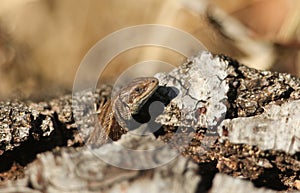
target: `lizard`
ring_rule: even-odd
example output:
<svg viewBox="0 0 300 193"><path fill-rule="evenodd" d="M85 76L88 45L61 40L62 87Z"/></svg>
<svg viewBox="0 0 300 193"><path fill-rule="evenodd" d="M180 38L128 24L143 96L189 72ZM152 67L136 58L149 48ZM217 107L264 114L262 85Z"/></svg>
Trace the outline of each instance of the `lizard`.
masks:
<svg viewBox="0 0 300 193"><path fill-rule="evenodd" d="M87 140L87 144L103 144L109 141L109 138L114 141L118 140L122 134L124 134L128 131L128 127L127 123L132 119L132 116L138 114L141 108L154 93L158 87L159 80L153 77L141 77L133 80L126 86L120 89L121 90L105 103L98 108L98 123L90 134Z"/></svg>

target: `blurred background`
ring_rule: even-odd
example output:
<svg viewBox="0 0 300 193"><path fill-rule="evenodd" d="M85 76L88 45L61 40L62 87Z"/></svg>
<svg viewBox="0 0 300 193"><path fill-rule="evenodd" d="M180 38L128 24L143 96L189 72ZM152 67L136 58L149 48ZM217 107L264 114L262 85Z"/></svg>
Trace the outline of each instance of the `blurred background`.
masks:
<svg viewBox="0 0 300 193"><path fill-rule="evenodd" d="M178 28L191 34L204 44L207 49L216 54L225 54L238 60L245 65L259 69L265 69L289 73L300 76L300 0L233 0L229 1L219 0L125 0L0 0L0 99L23 98L39 100L71 92L76 71L83 57L96 42L113 32L122 28L142 24L164 24ZM173 65L180 65L186 58L170 50L156 47L143 47L130 50L121 54L112 61L110 67L103 73L101 82L113 83L119 75L131 65L145 60L154 59L164 61Z"/></svg>

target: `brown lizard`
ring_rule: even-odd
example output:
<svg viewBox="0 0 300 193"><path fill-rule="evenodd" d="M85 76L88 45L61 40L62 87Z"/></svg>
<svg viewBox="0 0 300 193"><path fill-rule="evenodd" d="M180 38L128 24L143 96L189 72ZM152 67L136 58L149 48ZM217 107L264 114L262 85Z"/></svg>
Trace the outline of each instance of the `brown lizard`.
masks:
<svg viewBox="0 0 300 193"><path fill-rule="evenodd" d="M131 120L133 115L137 114L141 108L145 103L152 95L158 87L158 80L153 77L143 77L132 80L128 85L123 88L110 100L109 100L104 104L99 107L98 112L99 125L93 130L87 140L87 144L102 144L108 142L109 138L114 141L119 139L122 135L128 131L127 122Z"/></svg>

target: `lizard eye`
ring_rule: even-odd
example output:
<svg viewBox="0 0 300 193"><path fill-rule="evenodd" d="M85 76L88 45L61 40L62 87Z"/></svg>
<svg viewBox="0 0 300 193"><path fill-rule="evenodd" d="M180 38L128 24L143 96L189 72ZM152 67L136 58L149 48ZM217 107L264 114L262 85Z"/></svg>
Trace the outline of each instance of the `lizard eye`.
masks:
<svg viewBox="0 0 300 193"><path fill-rule="evenodd" d="M135 90L135 91L139 93L143 91L142 90L140 87L136 87Z"/></svg>

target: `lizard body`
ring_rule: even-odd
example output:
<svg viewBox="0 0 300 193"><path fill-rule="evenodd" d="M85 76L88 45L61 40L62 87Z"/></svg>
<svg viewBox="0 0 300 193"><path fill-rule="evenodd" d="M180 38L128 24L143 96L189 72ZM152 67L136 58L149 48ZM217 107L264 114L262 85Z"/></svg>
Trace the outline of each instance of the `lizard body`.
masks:
<svg viewBox="0 0 300 193"><path fill-rule="evenodd" d="M106 142L110 139L114 140L118 140L122 135L128 131L127 122L131 120L133 115L137 114L141 108L145 103L152 95L158 87L158 80L153 77L141 77L133 80L126 86L121 89L112 99L107 101L106 103L99 107L99 112L98 116L99 122L99 126L94 129L91 133L87 141L88 144L102 144Z"/></svg>

